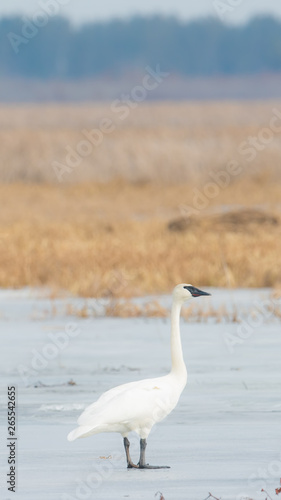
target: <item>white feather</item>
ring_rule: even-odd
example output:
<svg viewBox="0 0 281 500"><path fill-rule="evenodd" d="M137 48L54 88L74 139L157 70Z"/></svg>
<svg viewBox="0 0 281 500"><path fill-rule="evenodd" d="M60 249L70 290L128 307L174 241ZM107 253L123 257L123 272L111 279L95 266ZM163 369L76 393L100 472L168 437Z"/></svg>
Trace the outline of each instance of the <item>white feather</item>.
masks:
<svg viewBox="0 0 281 500"><path fill-rule="evenodd" d="M194 296L209 295L189 285L182 284L175 287L173 294L173 301L171 317L171 347L172 367L169 374L161 377L132 382L112 388L100 396L98 400L85 409L78 420L79 427L70 432L67 437L69 441L103 432L119 432L124 438L132 431L136 431L142 439L146 439L154 424L165 418L176 406L187 381L187 374L182 352L179 323L180 312L183 302Z"/></svg>

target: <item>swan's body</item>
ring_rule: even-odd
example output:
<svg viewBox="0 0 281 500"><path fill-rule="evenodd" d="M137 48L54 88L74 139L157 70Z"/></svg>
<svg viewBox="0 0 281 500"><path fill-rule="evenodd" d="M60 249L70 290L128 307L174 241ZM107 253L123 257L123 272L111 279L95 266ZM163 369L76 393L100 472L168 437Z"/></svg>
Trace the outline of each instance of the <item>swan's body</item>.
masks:
<svg viewBox="0 0 281 500"><path fill-rule="evenodd" d="M172 367L170 373L165 376L133 382L118 386L106 392L94 403L87 407L78 420L79 426L68 434L69 441L103 432L117 432L123 435L128 467L145 468L154 468L145 464L145 454L146 440L154 424L165 418L176 406L187 381L187 373L182 353L179 322L182 304L190 298L209 294L201 291L189 285L182 284L175 287L173 294L173 302L171 316L171 347ZM135 431L140 437L141 451L140 460L138 465L133 464L130 457L128 435L130 431Z"/></svg>

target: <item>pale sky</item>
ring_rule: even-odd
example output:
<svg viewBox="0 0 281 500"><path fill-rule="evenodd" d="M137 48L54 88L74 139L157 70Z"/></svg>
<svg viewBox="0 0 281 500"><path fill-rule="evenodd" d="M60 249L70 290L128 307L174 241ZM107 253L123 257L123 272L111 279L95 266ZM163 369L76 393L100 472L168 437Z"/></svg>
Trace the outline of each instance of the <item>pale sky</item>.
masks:
<svg viewBox="0 0 281 500"><path fill-rule="evenodd" d="M218 15L215 5L226 5L229 11L225 13L223 20L230 22L243 22L253 15L267 13L275 15L281 18L281 0L101 0L10 0L7 2L1 2L0 7L0 14L1 18L5 14L27 14L31 16L35 13L41 10L43 5L52 4L56 5L56 10L59 14L70 18L73 22L78 23L100 19L106 19L114 17L127 17L136 13L145 14L159 13L166 14L174 14L181 18L188 19L210 15Z"/></svg>

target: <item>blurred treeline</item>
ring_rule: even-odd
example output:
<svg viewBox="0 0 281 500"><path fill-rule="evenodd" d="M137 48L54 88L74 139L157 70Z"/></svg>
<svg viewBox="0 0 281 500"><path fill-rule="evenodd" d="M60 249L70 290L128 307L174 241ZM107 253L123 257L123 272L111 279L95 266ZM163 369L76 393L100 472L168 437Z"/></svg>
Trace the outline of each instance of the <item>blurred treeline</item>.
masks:
<svg viewBox="0 0 281 500"><path fill-rule="evenodd" d="M236 26L224 24L214 17L185 23L174 17L153 16L155 17L135 17L127 20L117 19L105 22L93 22L75 28L67 19L60 17L41 18L42 26L36 26L37 20L18 17L2 18L0 22L0 75L6 77L23 77L44 79L58 78L73 79L104 75L113 76L150 65L154 66L160 64L162 70L181 75L238 75L271 72L279 72L281 68L281 21L268 17L253 18L248 24Z"/></svg>

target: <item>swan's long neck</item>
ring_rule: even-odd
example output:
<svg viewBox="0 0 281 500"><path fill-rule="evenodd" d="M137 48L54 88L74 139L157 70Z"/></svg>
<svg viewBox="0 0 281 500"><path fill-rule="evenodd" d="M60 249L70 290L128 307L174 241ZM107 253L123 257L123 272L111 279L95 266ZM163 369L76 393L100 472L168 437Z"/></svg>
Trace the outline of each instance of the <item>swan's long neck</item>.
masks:
<svg viewBox="0 0 281 500"><path fill-rule="evenodd" d="M182 304L174 300L172 305L171 318L171 352L172 366L171 373L174 373L186 379L187 374L186 367L184 362L181 342L180 329L180 316L181 308Z"/></svg>

